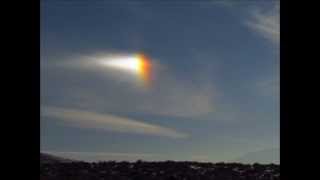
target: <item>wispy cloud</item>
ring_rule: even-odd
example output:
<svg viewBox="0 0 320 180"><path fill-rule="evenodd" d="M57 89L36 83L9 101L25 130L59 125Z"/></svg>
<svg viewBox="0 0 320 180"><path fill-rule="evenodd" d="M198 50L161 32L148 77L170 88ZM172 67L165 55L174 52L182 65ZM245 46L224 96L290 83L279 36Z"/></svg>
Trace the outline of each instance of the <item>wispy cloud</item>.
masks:
<svg viewBox="0 0 320 180"><path fill-rule="evenodd" d="M68 151L43 151L41 152L46 153L54 155L61 157L68 158L76 160L93 161L106 161L110 160L123 161L135 161L140 159L147 160L155 160L163 156L159 154L147 153L133 153L105 152L88 152Z"/></svg>
<svg viewBox="0 0 320 180"><path fill-rule="evenodd" d="M138 113L178 117L195 117L213 112L215 108L214 101L214 97L216 93L211 80L201 72L193 72L201 74L199 78L203 82L197 83L193 81L177 77L173 70L155 60L153 68L153 74L155 78L150 89L146 90L136 85L135 80L126 74L111 71L93 63L91 60L95 58L95 55L87 57L72 58L63 62L52 62L56 65L49 64L46 66L54 68L66 68L68 74L77 79L67 78L55 83L61 84L67 82L65 86L54 86L60 90L50 93L51 89L43 90L43 100L45 101L52 94L58 94L54 104L60 104L65 106L97 110L122 113ZM51 69L46 69L46 78L55 77L49 82L53 82L60 79L55 72L50 76ZM72 83L82 78L81 72L85 72L92 73L85 77L81 83ZM102 83L94 84L93 81L88 81L88 77L94 78ZM49 81L43 80L43 88L46 88L45 84ZM92 86L88 86L88 84L93 84ZM105 52L103 55L109 54ZM70 87L75 85L77 87ZM99 58L101 55L97 55ZM78 76L74 75L81 74Z"/></svg>
<svg viewBox="0 0 320 180"><path fill-rule="evenodd" d="M257 163L255 162L264 163L272 163L279 164L280 162L280 148L271 148L267 149L264 149L256 151L249 152L243 155L238 158L232 160L233 162L252 163Z"/></svg>
<svg viewBox="0 0 320 180"><path fill-rule="evenodd" d="M206 155L192 155L191 158L192 161L196 161L209 162L210 160L208 156Z"/></svg>
<svg viewBox="0 0 320 180"><path fill-rule="evenodd" d="M275 77L271 78L269 78L258 82L257 85L258 91L261 92L262 95L269 96L279 97L280 93L280 79Z"/></svg>
<svg viewBox="0 0 320 180"><path fill-rule="evenodd" d="M173 129L168 128L143 122L123 117L116 116L109 114L103 114L76 109L72 109L55 107L41 107L41 116L46 117L56 118L62 120L65 124L65 125L82 128L88 128L97 129L116 132L129 133L143 134L148 135L163 136L173 138L185 138L189 135L179 132Z"/></svg>
<svg viewBox="0 0 320 180"><path fill-rule="evenodd" d="M279 5L274 5L276 6L272 9L268 11L263 11L260 9L255 9L252 14L252 18L247 22L247 25L252 29L260 34L265 38L270 41L274 43L279 44L280 40L280 10Z"/></svg>
<svg viewBox="0 0 320 180"><path fill-rule="evenodd" d="M121 152L94 152L72 151L65 151L45 150L41 150L42 153L45 153L57 156L74 160L81 160L90 162L97 161L113 161L111 160L120 161L135 161L139 160L150 161L162 161L166 160L171 159L171 155L169 154L147 153L143 153ZM209 162L210 158L206 155L192 155L182 159L180 160L200 161L205 162Z"/></svg>
<svg viewBox="0 0 320 180"><path fill-rule="evenodd" d="M148 96L150 101L145 101L145 103L138 106L140 111L147 112L151 114L155 114L167 116L184 117L195 117L203 115L215 111L214 98L216 92L212 84L205 82L199 85L194 85L192 81L190 82L175 78L170 72L163 72L162 78L158 81L156 86Z"/></svg>

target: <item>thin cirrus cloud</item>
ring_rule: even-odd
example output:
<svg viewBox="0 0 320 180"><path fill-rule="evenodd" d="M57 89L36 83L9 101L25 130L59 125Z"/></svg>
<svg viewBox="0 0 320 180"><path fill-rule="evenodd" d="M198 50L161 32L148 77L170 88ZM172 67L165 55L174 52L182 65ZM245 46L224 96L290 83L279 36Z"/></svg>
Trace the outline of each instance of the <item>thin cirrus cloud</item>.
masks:
<svg viewBox="0 0 320 180"><path fill-rule="evenodd" d="M46 153L58 156L58 157L62 157L74 160L94 161L109 160L114 160L131 161L135 161L141 159L153 160L158 159L162 157L163 156L159 154L149 153L136 153L110 152L89 152L69 151L43 151L41 152Z"/></svg>
<svg viewBox="0 0 320 180"><path fill-rule="evenodd" d="M262 9L253 9L251 18L247 23L248 27L255 32L265 39L277 48L280 43L280 4L276 4L270 9L262 11ZM280 91L278 74L275 75L271 75L270 77L266 77L261 80L258 81L257 86L258 90L261 95L271 95L275 97L279 97L279 91ZM278 69L278 63L276 65ZM278 57L275 58L278 59Z"/></svg>
<svg viewBox="0 0 320 180"><path fill-rule="evenodd" d="M265 80L260 81L257 83L257 87L261 93L262 95L269 96L273 96L278 98L280 94L280 80L281 79L277 78L272 77L274 78L269 78Z"/></svg>
<svg viewBox="0 0 320 180"><path fill-rule="evenodd" d="M138 90L129 87L125 89L114 88L112 87L97 89L79 89L75 92L66 91L65 94L67 98L62 100L71 106L81 106L84 108L91 108L95 109L101 107L108 109L110 111L114 111L122 113L127 113L134 112L164 116L177 117L195 117L207 114L215 110L214 99L214 92L213 87L204 85L203 88L199 87L191 86L180 81L174 81L170 82L164 80L158 87L150 90L146 93L143 93Z"/></svg>
<svg viewBox="0 0 320 180"><path fill-rule="evenodd" d="M71 58L65 62L50 62L44 61L42 68L53 67L46 69L46 75L43 79L43 84L50 81L44 78L50 78L51 73L55 78L51 79L50 82L59 84L67 84L68 86L60 85L58 91L50 93L51 89L43 90L43 96L45 100L50 97L50 94L58 92L62 94L53 100L56 101L60 100L59 104L74 107L99 110L104 111L124 113L137 112L139 113L183 118L196 117L213 112L215 109L214 99L216 95L216 89L210 80L207 75L200 73L202 82L197 84L190 80L186 81L176 76L171 69L162 64L158 61L154 61L153 68L154 72L153 76L155 77L152 87L146 90L135 85L135 80L130 78L129 74L114 71L104 67L100 67L94 59L99 59L102 55L75 58ZM77 79L65 78L60 81L55 72L56 68L60 69L74 75L78 74ZM89 87L86 84L92 84L93 81L87 81L87 76L82 80L81 72L87 72L102 82ZM103 56L107 56L109 54L104 52ZM72 81L82 81L81 84ZM195 75L200 72L194 72ZM78 87L69 87L74 85ZM113 56L115 53L111 53ZM43 88L47 88L45 85ZM84 84L87 86L80 85Z"/></svg>
<svg viewBox="0 0 320 180"><path fill-rule="evenodd" d="M253 30L257 32L261 35L266 39L276 44L279 44L280 40L280 9L278 5L277 4L274 8L268 11L264 11L264 12L259 9L255 9L255 11L253 11L251 20L247 22L247 25Z"/></svg>
<svg viewBox="0 0 320 180"><path fill-rule="evenodd" d="M63 121L65 125L74 127L83 128L96 129L115 132L140 134L147 135L160 136L172 138L185 138L189 136L184 133L179 132L173 129L152 124L146 123L131 119L123 117L116 116L109 114L102 114L94 112L85 111L77 109L73 109L54 107L41 107L41 116L45 117L49 117L59 119Z"/></svg>
<svg viewBox="0 0 320 180"><path fill-rule="evenodd" d="M131 161L131 162L143 159L149 161L162 161L165 159L170 159L170 154L147 153L119 152L92 152L70 151L59 151L41 150L42 154L43 153L54 155L58 157L61 157L73 160L81 160L89 162L100 161L110 161L114 160L121 161ZM190 157L192 161L197 161L208 162L210 158L206 155L191 155Z"/></svg>

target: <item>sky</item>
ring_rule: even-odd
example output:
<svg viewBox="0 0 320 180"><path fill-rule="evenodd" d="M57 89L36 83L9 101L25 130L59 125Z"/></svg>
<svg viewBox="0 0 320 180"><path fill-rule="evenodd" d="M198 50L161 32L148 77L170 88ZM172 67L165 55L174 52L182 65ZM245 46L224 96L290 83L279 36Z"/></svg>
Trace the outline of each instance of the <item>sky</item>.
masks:
<svg viewBox="0 0 320 180"><path fill-rule="evenodd" d="M174 1L166 1L150 3L146 1L106 1L102 0L82 1L42 0L41 5L41 151L65 157L89 161L108 160L178 160L203 161L214 162L241 160L249 155L264 152L263 158L253 159L259 162L279 162L279 138L280 134L279 99L279 43L280 34L279 13L279 1L249 0L238 2L230 0ZM111 60L117 57L132 57L138 53L146 54L152 64L152 80L148 87L143 85L137 75L102 65L99 60Z"/></svg>

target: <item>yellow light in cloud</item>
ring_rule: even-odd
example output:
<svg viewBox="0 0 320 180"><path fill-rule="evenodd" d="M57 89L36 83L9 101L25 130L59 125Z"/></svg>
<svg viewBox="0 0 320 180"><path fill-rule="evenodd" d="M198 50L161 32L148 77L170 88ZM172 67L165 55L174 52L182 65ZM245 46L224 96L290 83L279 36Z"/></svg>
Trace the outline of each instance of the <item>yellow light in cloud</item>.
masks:
<svg viewBox="0 0 320 180"><path fill-rule="evenodd" d="M139 53L131 56L115 56L111 58L107 58L107 59L101 61L101 65L102 64L109 67L134 73L138 75L141 80L143 80L144 84L148 86L150 85L151 79L151 62L149 58L145 55L143 53Z"/></svg>
<svg viewBox="0 0 320 180"><path fill-rule="evenodd" d="M145 55L141 53L136 55L137 58L139 63L138 66L139 67L138 70L140 76L145 83L146 85L150 85L151 81L151 62L149 58Z"/></svg>

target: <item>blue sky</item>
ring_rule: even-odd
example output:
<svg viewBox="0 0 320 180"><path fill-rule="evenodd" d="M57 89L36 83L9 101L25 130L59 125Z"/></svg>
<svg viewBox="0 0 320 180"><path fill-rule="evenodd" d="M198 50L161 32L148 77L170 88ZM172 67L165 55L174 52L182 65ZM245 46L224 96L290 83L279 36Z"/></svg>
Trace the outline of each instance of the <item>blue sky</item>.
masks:
<svg viewBox="0 0 320 180"><path fill-rule="evenodd" d="M68 157L87 160L133 160L137 159L152 160L167 160L232 161L252 152L279 149L279 6L277 1L211 1L176 3L131 3L124 1L63 2L46 0L41 3L41 150ZM145 89L138 86L135 80L127 75L96 66L85 66L93 58L116 54L128 54L142 51L149 56L154 64L154 72L155 79L150 89Z"/></svg>

